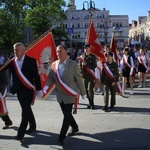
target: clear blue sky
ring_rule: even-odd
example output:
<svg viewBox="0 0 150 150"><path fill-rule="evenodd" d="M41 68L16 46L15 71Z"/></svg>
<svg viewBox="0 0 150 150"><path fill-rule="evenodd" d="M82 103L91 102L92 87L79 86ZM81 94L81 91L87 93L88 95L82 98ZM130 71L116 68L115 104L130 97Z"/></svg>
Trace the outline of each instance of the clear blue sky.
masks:
<svg viewBox="0 0 150 150"><path fill-rule="evenodd" d="M95 2L95 7L100 9L101 11L103 8L107 8L105 9L110 10L110 15L128 15L129 19L129 23L133 22L131 21L134 20L138 20L138 16L147 16L148 10L150 11L150 0L91 0ZM84 0L75 0L75 4L77 7L77 9L81 9L83 8L83 4ZM70 0L66 0L67 4L69 1ZM85 0L89 2L90 0ZM87 7L86 5L85 7Z"/></svg>

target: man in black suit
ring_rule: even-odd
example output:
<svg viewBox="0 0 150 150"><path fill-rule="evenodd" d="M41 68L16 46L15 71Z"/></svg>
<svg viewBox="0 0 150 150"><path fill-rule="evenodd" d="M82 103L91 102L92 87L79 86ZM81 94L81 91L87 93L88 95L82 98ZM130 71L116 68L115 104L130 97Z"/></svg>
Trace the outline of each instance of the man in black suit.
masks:
<svg viewBox="0 0 150 150"><path fill-rule="evenodd" d="M41 86L40 77L38 73L37 64L35 59L27 56L25 54L25 47L23 43L18 42L13 45L14 51L15 56L13 60L5 69L9 68L12 74L13 80L13 84L11 90L13 93L14 95L16 92L22 111L22 117L20 125L18 131L17 136L14 136L13 139L17 140L22 141L23 137L24 137L25 133L28 134L36 130L36 123L34 115L32 111L31 105L35 104L34 103L35 97L35 91L39 92L37 93L39 97L42 97L42 93ZM28 124L29 122L29 129L26 131Z"/></svg>

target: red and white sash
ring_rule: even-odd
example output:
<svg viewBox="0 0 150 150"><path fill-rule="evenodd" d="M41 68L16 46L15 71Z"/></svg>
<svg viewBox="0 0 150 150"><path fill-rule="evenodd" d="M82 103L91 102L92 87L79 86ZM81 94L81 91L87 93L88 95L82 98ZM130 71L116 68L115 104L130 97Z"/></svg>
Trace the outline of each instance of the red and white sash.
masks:
<svg viewBox="0 0 150 150"><path fill-rule="evenodd" d="M95 79L96 79L95 74L93 70L88 68L86 65L83 65L83 66L91 76ZM83 57L81 56L79 56L78 59L80 62L83 62Z"/></svg>
<svg viewBox="0 0 150 150"><path fill-rule="evenodd" d="M104 67L105 74L106 73L113 82L114 80L114 75L113 74L105 62L103 67ZM121 86L119 82L115 83L117 84L117 90L118 94L121 94L122 92Z"/></svg>
<svg viewBox="0 0 150 150"><path fill-rule="evenodd" d="M134 69L135 68L131 67L132 66L128 63L127 58L124 54L123 57L123 61L125 66L130 69L130 74L133 75Z"/></svg>
<svg viewBox="0 0 150 150"><path fill-rule="evenodd" d="M24 85L25 86L28 88L33 90L34 91L33 100L35 100L35 88L32 84L23 74L21 70L17 61L17 60L16 58L13 62L14 67L17 74L20 80Z"/></svg>
<svg viewBox="0 0 150 150"><path fill-rule="evenodd" d="M64 92L70 96L77 96L77 92L72 89L62 81L59 75L58 68L59 61L55 61L53 64L54 73L55 73L57 79L60 86Z"/></svg>
<svg viewBox="0 0 150 150"><path fill-rule="evenodd" d="M138 56L139 63L140 63L144 66L146 70L148 70L148 66L146 64L143 60L141 56Z"/></svg>
<svg viewBox="0 0 150 150"><path fill-rule="evenodd" d="M2 96L1 92L0 95L1 95L0 98L0 116L2 116L8 113L8 111L6 105L5 99L7 91L7 88Z"/></svg>

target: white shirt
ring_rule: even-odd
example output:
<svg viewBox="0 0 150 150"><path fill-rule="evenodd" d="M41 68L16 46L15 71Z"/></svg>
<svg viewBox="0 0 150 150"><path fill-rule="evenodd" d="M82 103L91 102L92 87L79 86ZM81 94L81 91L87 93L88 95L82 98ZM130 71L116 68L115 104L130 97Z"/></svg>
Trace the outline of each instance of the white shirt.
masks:
<svg viewBox="0 0 150 150"><path fill-rule="evenodd" d="M18 60L17 56L16 59L18 62L20 69L21 69L24 61L25 55L22 55L24 56L20 59L22 60Z"/></svg>
<svg viewBox="0 0 150 150"><path fill-rule="evenodd" d="M67 58L65 61L61 63L61 61L58 66L58 71L61 79L63 74L63 73L65 69L66 62Z"/></svg>

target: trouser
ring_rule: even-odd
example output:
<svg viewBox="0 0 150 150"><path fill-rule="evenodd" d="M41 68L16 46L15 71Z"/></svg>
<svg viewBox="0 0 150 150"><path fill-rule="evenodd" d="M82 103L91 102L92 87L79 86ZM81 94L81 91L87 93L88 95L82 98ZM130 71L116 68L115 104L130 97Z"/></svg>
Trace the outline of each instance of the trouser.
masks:
<svg viewBox="0 0 150 150"><path fill-rule="evenodd" d="M59 104L61 105L60 106L64 116L62 125L59 137L59 140L64 140L66 136L67 131L68 131L70 125L72 128L73 129L77 129L78 127L78 126L72 114L72 110L73 104L64 104L63 102Z"/></svg>
<svg viewBox="0 0 150 150"><path fill-rule="evenodd" d="M4 121L6 126L9 125L13 124L12 123L12 121L11 121L9 116L7 115L3 116L2 117L3 122Z"/></svg>
<svg viewBox="0 0 150 150"><path fill-rule="evenodd" d="M106 106L107 108L109 101L109 90L111 94L111 100L110 105L113 107L116 103L116 91L117 87L115 86L110 85L112 84L105 84L104 87L104 106Z"/></svg>
<svg viewBox="0 0 150 150"><path fill-rule="evenodd" d="M19 92L17 94L20 105L22 109L22 117L21 122L19 127L17 136L20 137L24 137L28 124L29 122L30 128L35 129L36 129L36 123L34 115L32 111L31 104L33 98L33 94L32 92L27 94L26 95Z"/></svg>
<svg viewBox="0 0 150 150"><path fill-rule="evenodd" d="M85 78L84 80L84 84L86 91L87 97L89 101L89 105L92 106L94 106L94 89L93 91L94 87L94 79L90 81L87 81Z"/></svg>

